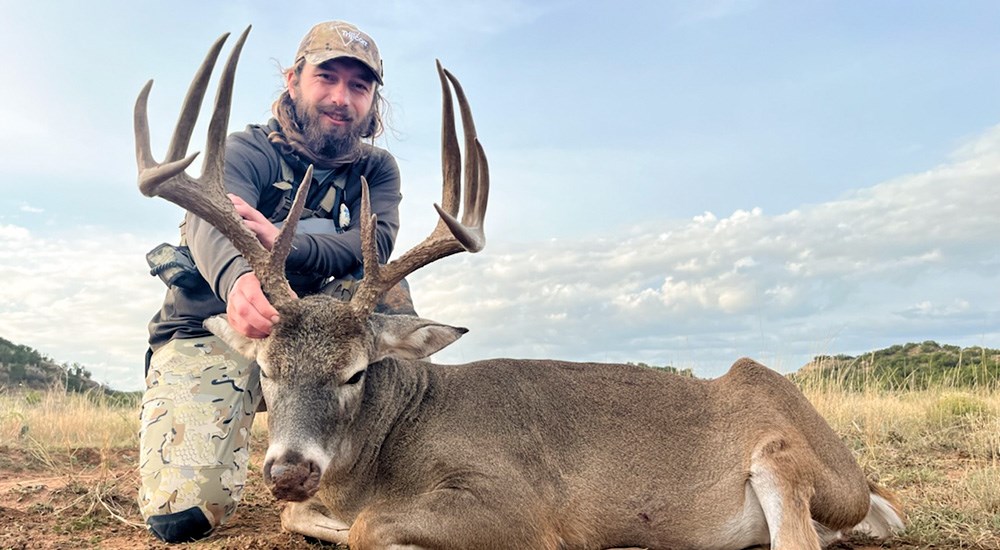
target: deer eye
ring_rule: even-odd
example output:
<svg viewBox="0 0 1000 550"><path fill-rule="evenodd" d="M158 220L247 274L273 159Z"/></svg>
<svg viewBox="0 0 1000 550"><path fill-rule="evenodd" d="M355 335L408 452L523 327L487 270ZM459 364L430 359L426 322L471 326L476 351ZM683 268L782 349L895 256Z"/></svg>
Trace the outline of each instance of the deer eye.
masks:
<svg viewBox="0 0 1000 550"><path fill-rule="evenodd" d="M361 381L361 380L366 370L362 369L353 374L350 379L347 380L345 384L352 385L356 384Z"/></svg>

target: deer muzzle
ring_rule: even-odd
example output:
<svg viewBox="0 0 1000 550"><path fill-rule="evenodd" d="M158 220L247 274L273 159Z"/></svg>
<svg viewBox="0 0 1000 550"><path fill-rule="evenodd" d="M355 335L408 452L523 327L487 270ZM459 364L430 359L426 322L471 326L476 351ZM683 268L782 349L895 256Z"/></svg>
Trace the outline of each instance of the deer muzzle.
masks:
<svg viewBox="0 0 1000 550"><path fill-rule="evenodd" d="M312 497L318 491L322 471L319 465L314 461L307 459L297 452L290 451L276 458L268 458L264 465L264 480L273 495L280 500L299 502L304 501Z"/></svg>

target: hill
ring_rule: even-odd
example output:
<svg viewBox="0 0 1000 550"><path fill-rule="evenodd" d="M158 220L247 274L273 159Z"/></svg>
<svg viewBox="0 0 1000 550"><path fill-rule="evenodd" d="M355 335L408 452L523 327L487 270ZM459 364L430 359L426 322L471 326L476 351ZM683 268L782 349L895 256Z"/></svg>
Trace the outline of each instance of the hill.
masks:
<svg viewBox="0 0 1000 550"><path fill-rule="evenodd" d="M963 348L951 345L942 345L932 341L898 345L857 356L842 355L830 356L824 355L818 356L790 377L801 384L835 382L841 387L851 390L874 389L902 389L917 390L935 386L964 387L997 387L1000 383L1000 350L978 347Z"/></svg>
<svg viewBox="0 0 1000 550"><path fill-rule="evenodd" d="M857 356L843 355L819 355L789 377L800 384L833 383L848 390L877 389L907 389L914 390L943 385L953 387L1000 387L1000 350L978 347L962 347L927 341L894 346ZM98 392L110 395L123 394L91 379L91 372L80 364L59 364L30 347L16 344L0 337L0 390L9 389L46 390L57 386L72 392ZM687 376L694 376L690 369L681 370L667 366L662 367ZM639 362L639 366L650 366Z"/></svg>
<svg viewBox="0 0 1000 550"><path fill-rule="evenodd" d="M91 379L91 372L80 364L59 364L30 347L16 344L0 337L0 389L15 390L46 390L56 387L63 388L67 391L80 393L97 391L109 395L120 393L105 386Z"/></svg>

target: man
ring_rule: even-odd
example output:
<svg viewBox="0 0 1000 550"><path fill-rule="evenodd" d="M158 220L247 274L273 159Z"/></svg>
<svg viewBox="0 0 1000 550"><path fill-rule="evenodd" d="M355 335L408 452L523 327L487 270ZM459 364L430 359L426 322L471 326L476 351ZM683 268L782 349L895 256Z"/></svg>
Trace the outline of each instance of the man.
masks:
<svg viewBox="0 0 1000 550"><path fill-rule="evenodd" d="M308 165L314 165L314 178L286 265L289 280L298 296L321 291L331 279L361 275L360 180L363 175L369 184L372 210L378 217L376 237L380 259L384 262L392 251L399 223L400 179L396 162L389 153L364 141L382 132L382 63L375 40L348 22L334 21L316 24L300 43L292 67L285 72L285 90L272 107L274 117L265 125L252 125L228 138L225 155L225 186L239 215L266 248L270 248ZM267 337L279 314L261 291L259 280L225 237L202 220L188 213L181 231L198 273L170 285L162 308L152 319L140 434L140 508L152 533L165 542L193 541L206 536L232 516L240 499L246 478L250 429L261 399L258 368L205 330L201 323L210 316L225 313L232 327L250 338Z"/></svg>

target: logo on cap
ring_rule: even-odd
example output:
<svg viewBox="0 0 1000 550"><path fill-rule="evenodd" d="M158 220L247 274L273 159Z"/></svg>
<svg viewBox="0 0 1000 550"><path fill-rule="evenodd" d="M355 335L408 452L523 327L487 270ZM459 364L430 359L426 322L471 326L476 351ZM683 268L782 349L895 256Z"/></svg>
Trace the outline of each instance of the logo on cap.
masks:
<svg viewBox="0 0 1000 550"><path fill-rule="evenodd" d="M352 43L357 43L362 46L366 51L369 47L369 41L359 32L351 29L339 28L340 34L345 46L351 46Z"/></svg>

